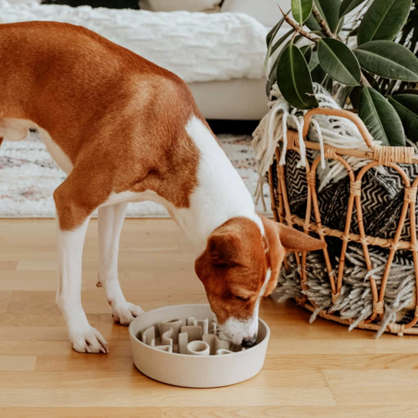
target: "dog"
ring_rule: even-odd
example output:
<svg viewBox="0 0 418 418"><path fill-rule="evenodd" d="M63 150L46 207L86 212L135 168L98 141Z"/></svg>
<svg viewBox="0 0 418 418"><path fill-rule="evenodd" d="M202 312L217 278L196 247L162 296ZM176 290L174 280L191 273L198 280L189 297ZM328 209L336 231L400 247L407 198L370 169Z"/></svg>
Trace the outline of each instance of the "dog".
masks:
<svg viewBox="0 0 418 418"><path fill-rule="evenodd" d="M101 334L89 324L81 303L82 251L88 222L94 210L98 208L100 264L98 285L103 287L115 321L125 326L143 312L140 307L126 301L118 281L117 259L120 234L128 202L149 200L162 204L188 237L196 253L195 270L203 284L211 307L218 319L221 335L232 343L253 346L257 335L259 305L262 298L270 294L276 286L279 271L286 251L308 251L324 248L324 243L294 229L274 222L256 213L251 195L223 151L205 120L200 113L188 88L180 78L170 72L82 27L53 22L26 22L0 25L1 76L0 81L0 139L23 140L31 129L36 129L56 162L69 176L54 192L58 224L57 243L59 266L56 302L66 321L70 341L77 352L106 353L109 347Z"/></svg>

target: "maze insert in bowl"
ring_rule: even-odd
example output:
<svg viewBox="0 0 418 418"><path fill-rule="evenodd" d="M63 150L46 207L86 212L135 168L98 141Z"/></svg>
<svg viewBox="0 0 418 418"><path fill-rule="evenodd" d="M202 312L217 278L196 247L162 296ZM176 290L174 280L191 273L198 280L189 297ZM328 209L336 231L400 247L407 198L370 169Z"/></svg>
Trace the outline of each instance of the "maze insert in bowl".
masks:
<svg viewBox="0 0 418 418"><path fill-rule="evenodd" d="M243 351L246 349L239 346L235 346L228 342L219 338L217 334L217 323L215 318L196 319L195 317L189 317L183 319L179 318L165 321L152 326L140 332L137 336L142 342L156 349L170 353L174 353L194 355L224 355L239 351Z"/></svg>
<svg viewBox="0 0 418 418"><path fill-rule="evenodd" d="M270 333L267 324L259 319L259 329L257 343L254 347L244 350L218 338L216 318L208 305L179 305L162 308L142 314L132 322L129 329L135 366L145 375L161 382L178 386L202 388L225 386L237 383L249 379L259 372L263 366Z"/></svg>

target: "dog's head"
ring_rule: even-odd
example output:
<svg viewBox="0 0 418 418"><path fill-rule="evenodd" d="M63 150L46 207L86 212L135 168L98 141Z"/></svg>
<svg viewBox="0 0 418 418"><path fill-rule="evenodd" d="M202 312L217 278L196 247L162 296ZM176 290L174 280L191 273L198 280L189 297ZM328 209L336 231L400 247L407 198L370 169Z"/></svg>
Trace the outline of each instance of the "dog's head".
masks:
<svg viewBox="0 0 418 418"><path fill-rule="evenodd" d="M258 328L258 310L261 299L270 294L276 286L280 268L286 251L310 251L324 248L324 243L292 228L277 223L260 216L260 223L245 217L232 218L218 228L209 236L206 249L195 262L195 269L198 276L204 285L211 308L217 316L221 335L236 345L251 346L255 344Z"/></svg>

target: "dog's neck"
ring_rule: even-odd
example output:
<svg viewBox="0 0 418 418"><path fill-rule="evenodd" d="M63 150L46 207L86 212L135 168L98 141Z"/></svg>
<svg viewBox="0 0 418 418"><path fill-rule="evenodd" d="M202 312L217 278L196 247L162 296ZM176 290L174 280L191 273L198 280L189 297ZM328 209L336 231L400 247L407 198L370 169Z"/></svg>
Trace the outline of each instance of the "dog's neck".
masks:
<svg viewBox="0 0 418 418"><path fill-rule="evenodd" d="M200 255L206 248L208 238L213 231L231 218L242 216L252 219L262 230L262 223L255 211L253 200L243 181L206 125L196 117L192 117L186 127L186 131L199 150L198 185L191 196L189 209L170 207L171 214L188 237L193 246L196 256Z"/></svg>

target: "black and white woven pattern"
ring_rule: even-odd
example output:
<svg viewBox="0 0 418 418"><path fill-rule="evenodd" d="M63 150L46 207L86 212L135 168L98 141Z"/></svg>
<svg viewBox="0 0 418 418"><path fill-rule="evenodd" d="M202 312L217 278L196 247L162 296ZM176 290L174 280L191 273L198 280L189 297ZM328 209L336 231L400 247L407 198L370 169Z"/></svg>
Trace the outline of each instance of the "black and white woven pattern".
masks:
<svg viewBox="0 0 418 418"><path fill-rule="evenodd" d="M397 171L389 167L370 168L362 178L362 211L366 235L387 239L393 238L397 229L404 201L404 183ZM348 203L350 195L350 180L347 176L335 183L331 182L319 192L317 192L322 224L330 228L343 231L345 227ZM302 218L305 218L307 191L305 168L299 166L299 154L294 151L288 151L287 156L285 170L287 192L292 213ZM412 183L418 175L418 165L406 164L399 164L405 172ZM401 239L410 240L410 219L408 215L402 232ZM354 206L350 233L359 233L356 208ZM312 164L312 152L308 152L308 159ZM315 216L312 210L311 221L315 222ZM418 216L418 204L415 211Z"/></svg>
<svg viewBox="0 0 418 418"><path fill-rule="evenodd" d="M281 271L277 293L279 300L290 298L298 298L305 293L317 307L312 319L314 319L320 310L330 308L337 309L341 317L352 319L355 325L371 315L373 308L373 303L368 272L364 259L362 247L359 243L350 242L348 246L344 271L344 283L339 300L333 305L329 279L322 252L309 253L306 267L308 291L302 291L299 282L299 271L293 254L289 255L288 262L292 269ZM369 169L364 175L362 181L362 210L366 235L389 239L395 236L404 202L405 186L401 177L394 169L385 166ZM405 321L410 313L406 309L414 306L416 294L414 269L411 251L397 251L389 276L385 298L385 312L380 335L389 323ZM346 176L337 181L329 183L317 193L322 225L333 229L344 231L350 190L350 178ZM286 157L285 173L287 193L292 214L304 219L307 201L307 184L305 168L300 166L299 154L293 151L288 151ZM382 278L389 251L378 246L368 246L374 270L373 276L379 287ZM338 269L339 259L343 242L339 238L327 237L328 250L334 272ZM400 164L412 183L418 175L418 165ZM400 239L410 241L410 222L408 214ZM357 214L354 206L350 232L359 234ZM313 153L308 150L307 156L310 163L313 163ZM312 210L311 222L316 221Z"/></svg>

